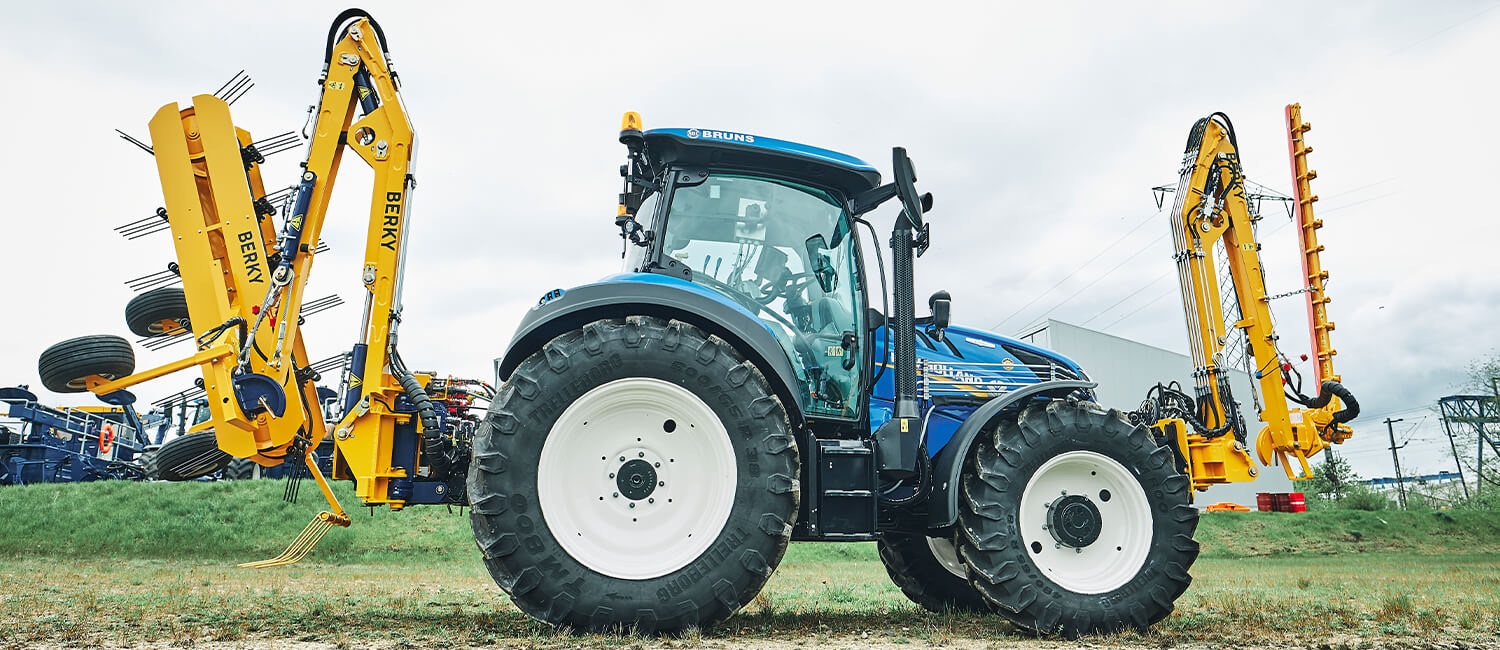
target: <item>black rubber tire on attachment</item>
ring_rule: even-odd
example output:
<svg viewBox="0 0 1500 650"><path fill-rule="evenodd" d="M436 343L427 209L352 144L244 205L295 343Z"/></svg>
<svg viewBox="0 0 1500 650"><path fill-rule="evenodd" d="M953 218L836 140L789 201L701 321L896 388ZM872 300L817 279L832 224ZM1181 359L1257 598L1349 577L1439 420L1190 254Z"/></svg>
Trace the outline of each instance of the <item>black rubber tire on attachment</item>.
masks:
<svg viewBox="0 0 1500 650"><path fill-rule="evenodd" d="M960 577L951 572L935 555L924 534L886 532L879 536L877 543L880 558L894 584L913 602L933 612L956 611L980 614L994 612L994 607L970 584L966 577Z"/></svg>
<svg viewBox="0 0 1500 650"><path fill-rule="evenodd" d="M959 545L974 586L997 606L996 611L1017 625L1042 634L1059 633L1068 637L1115 632L1127 628L1143 630L1166 617L1192 580L1187 571L1198 555L1199 545L1192 539L1199 514L1189 503L1189 480L1176 470L1172 450L1157 445L1145 427L1132 425L1123 413L1087 401L1055 400L1027 407L1015 420L1004 420L975 442L962 481ZM1127 469L1139 483L1152 515L1152 536L1142 565L1135 575L1113 590L1090 594L1073 592L1052 581L1036 564L1018 526L1022 493L1043 462L1071 451L1089 451L1109 457Z"/></svg>
<svg viewBox="0 0 1500 650"><path fill-rule="evenodd" d="M189 314L183 288L177 287L164 287L145 292L132 299L125 308L125 317L128 329L133 333L142 337L155 337L173 333L185 332Z"/></svg>
<svg viewBox="0 0 1500 650"><path fill-rule="evenodd" d="M519 365L498 394L473 439L474 452L468 477L472 528L490 574L522 611L546 622L582 630L632 630L640 634L670 633L694 626L706 628L729 617L758 593L786 552L800 497L798 449L784 409L761 373L725 341L686 323L641 316L596 321L553 339ZM563 411L590 390L632 376L654 378L683 387L707 404L731 436L737 479L727 521L713 543L681 569L645 579L623 579L596 572L573 557L557 541L539 504L538 463L543 445Z"/></svg>
<svg viewBox="0 0 1500 650"><path fill-rule="evenodd" d="M223 478L227 480L251 480L261 478L261 474L258 470L261 466L253 461L246 459L233 458L224 469Z"/></svg>
<svg viewBox="0 0 1500 650"><path fill-rule="evenodd" d="M95 335L70 339L54 345L43 352L39 360L38 370L42 383L48 390L59 393L72 393L83 392L87 389L83 379L94 374L111 380L134 373L135 357L130 343L121 337L110 335Z"/></svg>
<svg viewBox="0 0 1500 650"><path fill-rule="evenodd" d="M187 481L210 475L228 467L235 458L218 448L214 431L208 430L189 434L172 439L150 454L143 462L148 477L154 480L177 481Z"/></svg>

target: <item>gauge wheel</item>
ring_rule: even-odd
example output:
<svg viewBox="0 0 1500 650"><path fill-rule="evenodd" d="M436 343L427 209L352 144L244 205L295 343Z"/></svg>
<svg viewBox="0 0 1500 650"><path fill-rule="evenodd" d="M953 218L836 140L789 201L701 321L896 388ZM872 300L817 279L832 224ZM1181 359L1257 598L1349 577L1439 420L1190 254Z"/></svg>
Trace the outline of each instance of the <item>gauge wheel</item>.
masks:
<svg viewBox="0 0 1500 650"><path fill-rule="evenodd" d="M206 430L180 436L168 441L157 450L148 455L143 462L147 477L154 480L177 481L186 481L204 477L229 467L234 457L220 450L213 430Z"/></svg>
<svg viewBox="0 0 1500 650"><path fill-rule="evenodd" d="M179 287L164 287L145 292L132 299L126 306L125 316L128 329L137 336L146 337L156 337L186 332L188 328L188 310L184 290Z"/></svg>
<svg viewBox="0 0 1500 650"><path fill-rule="evenodd" d="M707 627L730 616L758 594L787 549L799 499L799 455L784 408L761 373L727 342L684 322L634 316L594 322L555 338L520 364L496 397L476 437L468 481L474 534L490 573L521 610L548 623L586 630L631 629L642 633L673 632L692 626Z"/></svg>
<svg viewBox="0 0 1500 650"><path fill-rule="evenodd" d="M960 551L976 588L1010 621L1039 633L1069 636L1109 633L1128 628L1143 630L1166 617L1191 581L1188 570L1199 552L1193 537L1199 514L1189 503L1189 480L1176 470L1171 449L1157 445L1144 427L1132 425L1120 411L1104 409L1089 401L1056 400L1028 407L1015 419L1003 420L975 444L962 478Z"/></svg>
<svg viewBox="0 0 1500 650"><path fill-rule="evenodd" d="M121 337L109 335L96 335L75 338L55 344L43 352L39 359L38 370L43 384L48 390L59 393L77 393L87 391L86 378L97 375L107 380L111 380L130 375L135 369L135 358L130 343Z"/></svg>

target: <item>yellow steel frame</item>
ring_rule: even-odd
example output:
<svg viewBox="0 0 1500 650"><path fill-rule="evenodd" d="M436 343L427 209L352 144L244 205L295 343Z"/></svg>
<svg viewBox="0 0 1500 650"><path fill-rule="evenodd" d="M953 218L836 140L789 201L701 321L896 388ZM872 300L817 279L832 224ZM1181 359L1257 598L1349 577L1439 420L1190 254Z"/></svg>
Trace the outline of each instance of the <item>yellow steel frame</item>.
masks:
<svg viewBox="0 0 1500 650"><path fill-rule="evenodd" d="M330 433L322 417L314 383L294 371L310 364L299 327L303 295L345 145L373 168L374 176L362 278L366 294L361 343L369 349L363 373L350 379L360 389L359 405L334 427L337 450L334 476L355 480L357 496L365 503L402 507L405 501L389 498L389 480L406 475L392 464L392 427L411 416L390 412L401 387L391 374L387 352L399 314L399 290L411 189L415 136L383 48L368 18L352 22L334 47L322 85L320 101L304 167L315 178L306 212L288 218L302 221L299 249L286 285L276 284L267 254L278 249L278 234L270 218L259 219L251 202L266 195L258 166L243 162L240 147L250 143L249 133L232 125L227 104L212 95L195 96L191 107L163 106L149 124L191 321L200 344L191 356L116 380L89 377L88 389L102 395L194 366L201 370L219 446L229 454L268 465L282 463L300 434L310 448ZM282 386L288 399L284 415L246 415L235 398L232 379L242 369L270 377ZM239 318L254 325L261 305L270 304L263 326L250 328L253 349L241 368L241 329L232 327L208 336L209 328ZM308 463L334 512L322 520L348 526L347 518L313 463ZM363 97L373 93L378 105L356 119Z"/></svg>
<svg viewBox="0 0 1500 650"><path fill-rule="evenodd" d="M1198 392L1212 403L1211 415L1203 424L1210 428L1222 427L1228 408L1221 400L1221 384L1226 381L1223 355L1231 336L1245 336L1258 390L1263 399L1258 415L1264 426L1256 439L1256 453L1262 465L1280 464L1289 478L1300 480L1313 476L1308 460L1330 443L1342 442L1353 432L1345 425L1328 426L1340 406L1336 398L1320 409L1289 408L1283 386L1284 376L1269 304L1252 217L1246 202L1238 154L1227 129L1215 119L1207 119L1197 151L1189 150L1178 186L1172 215L1174 242ZM1188 465L1189 476L1197 490L1219 483L1253 480L1258 473L1244 445L1231 434L1208 438L1190 430L1181 419L1155 422L1155 428L1177 444ZM1226 332L1221 291L1233 291L1240 309L1239 319ZM1232 287L1222 287L1213 245L1223 241ZM1322 224L1311 221L1310 201L1297 214L1306 236ZM1312 250L1305 246L1304 265L1311 261L1311 275L1326 277L1317 262L1315 240ZM1298 180L1300 196L1307 195L1305 157ZM1313 322L1327 325L1322 331L1325 349L1328 325L1318 310ZM1325 304L1319 280L1315 295ZM1330 378L1332 365L1328 365L1322 377Z"/></svg>

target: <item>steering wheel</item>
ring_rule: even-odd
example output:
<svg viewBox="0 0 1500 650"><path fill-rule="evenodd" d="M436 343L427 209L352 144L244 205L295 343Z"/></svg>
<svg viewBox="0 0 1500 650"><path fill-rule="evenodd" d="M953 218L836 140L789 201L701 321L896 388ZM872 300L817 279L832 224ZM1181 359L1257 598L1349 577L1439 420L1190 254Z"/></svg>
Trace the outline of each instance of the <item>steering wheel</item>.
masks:
<svg viewBox="0 0 1500 650"><path fill-rule="evenodd" d="M762 303L738 289L707 274L694 274L693 281L703 280L705 283L724 290L728 296L738 302L753 314L758 316L762 313L770 316L781 325L785 326L792 338L794 347L801 353L814 363L818 363L813 346L807 340L802 330L783 315L768 307L769 299Z"/></svg>
<svg viewBox="0 0 1500 650"><path fill-rule="evenodd" d="M778 296L790 297L800 290L816 281L816 274L808 272L785 275L778 280L769 281L761 290L761 295L758 301L761 305L767 305Z"/></svg>

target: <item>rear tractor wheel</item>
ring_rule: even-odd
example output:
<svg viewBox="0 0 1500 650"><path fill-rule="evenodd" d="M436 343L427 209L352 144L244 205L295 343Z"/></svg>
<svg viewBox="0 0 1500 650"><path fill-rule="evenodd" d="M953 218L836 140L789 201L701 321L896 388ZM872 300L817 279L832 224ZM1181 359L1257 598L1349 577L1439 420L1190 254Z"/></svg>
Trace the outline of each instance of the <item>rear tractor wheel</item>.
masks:
<svg viewBox="0 0 1500 650"><path fill-rule="evenodd" d="M87 391L86 378L95 375L111 380L130 375L135 369L135 358L130 343L121 337L109 335L95 335L70 339L54 345L43 352L39 360L38 371L43 384L50 391L61 393L77 393Z"/></svg>
<svg viewBox="0 0 1500 650"><path fill-rule="evenodd" d="M1119 410L1107 411L1090 401L1056 401L1030 407L975 443L962 482L960 551L976 587L1011 622L1042 634L1060 633L1066 636L1113 632L1129 627L1142 630L1166 617L1191 581L1188 571L1199 550L1192 538L1199 515L1189 503L1189 482L1175 467L1172 451L1158 446L1143 426L1133 426Z"/></svg>
<svg viewBox="0 0 1500 650"><path fill-rule="evenodd" d="M497 396L476 435L468 486L472 505L472 527L490 573L521 610L544 621L583 630L632 629L641 633L672 632L691 626L707 627L728 617L758 594L786 551L799 500L799 454L784 409L760 373L726 342L686 323L636 316L594 322L554 339L519 365Z"/></svg>

